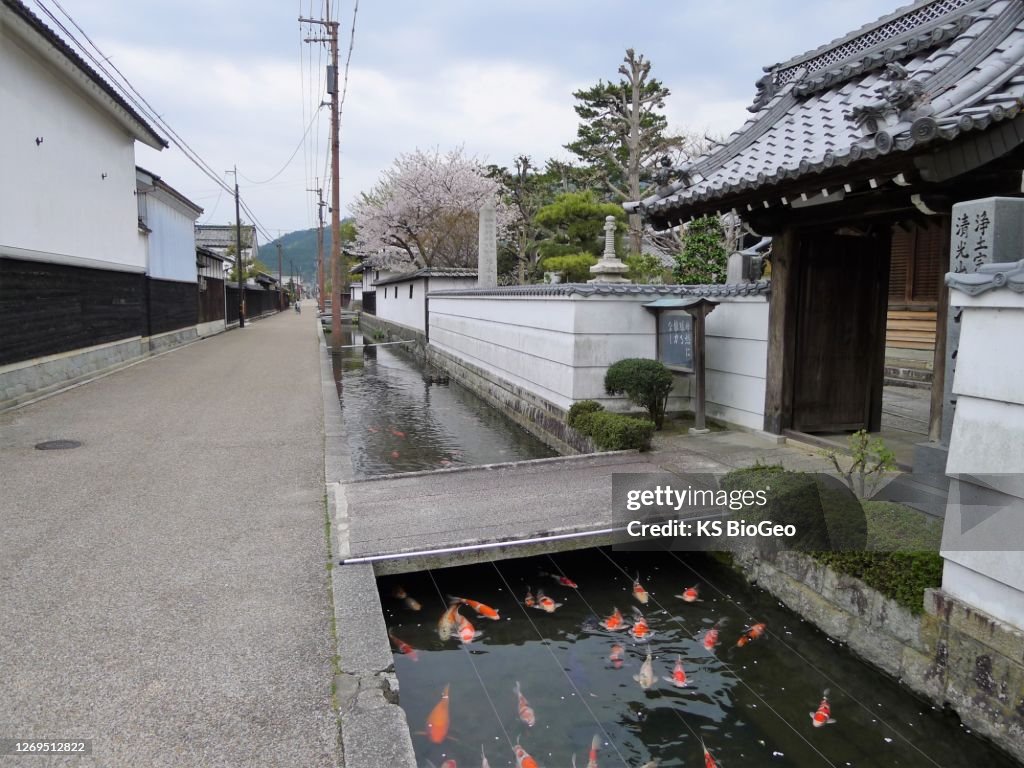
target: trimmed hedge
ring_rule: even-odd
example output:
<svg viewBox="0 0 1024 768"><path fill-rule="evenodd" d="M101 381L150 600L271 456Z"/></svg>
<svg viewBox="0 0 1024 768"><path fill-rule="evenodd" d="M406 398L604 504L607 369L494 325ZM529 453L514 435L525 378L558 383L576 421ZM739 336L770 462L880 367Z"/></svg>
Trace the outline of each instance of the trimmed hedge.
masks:
<svg viewBox="0 0 1024 768"><path fill-rule="evenodd" d="M602 450L648 449L655 429L654 422L621 414L605 411L601 404L591 399L572 404L566 420L568 425L583 434L591 437L597 447Z"/></svg>
<svg viewBox="0 0 1024 768"><path fill-rule="evenodd" d="M662 429L668 397L674 383L673 375L669 369L659 361L645 358L627 358L614 363L607 371L604 382L606 392L611 395L624 394L635 404L647 410L657 429Z"/></svg>
<svg viewBox="0 0 1024 768"><path fill-rule="evenodd" d="M599 402L592 400L584 400L575 403L570 407L566 421L570 427L577 428L577 420L581 416L604 410L603 406Z"/></svg>

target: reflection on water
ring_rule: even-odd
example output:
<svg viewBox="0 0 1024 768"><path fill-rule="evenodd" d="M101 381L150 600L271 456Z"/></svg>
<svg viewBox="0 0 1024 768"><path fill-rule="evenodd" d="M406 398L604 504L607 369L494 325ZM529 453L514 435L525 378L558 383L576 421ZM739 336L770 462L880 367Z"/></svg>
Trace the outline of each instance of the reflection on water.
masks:
<svg viewBox="0 0 1024 768"><path fill-rule="evenodd" d="M482 746L492 767L517 765L512 751L517 739L542 767L588 766L588 751L595 734L600 738L597 765L638 768L657 757L662 768L705 765L701 740L720 766L839 767L921 766L1009 768L1017 764L967 732L956 719L919 700L890 679L874 671L763 592L706 555L623 552L595 549L381 578L379 586L387 623L396 637L416 649L417 656L395 653L401 703L414 733L423 730L445 687L450 686L450 733L437 745L424 735L412 736L420 766L439 765L452 758L458 766L480 766ZM497 609L501 620L491 622L464 605L460 610L483 635L468 645L439 640L437 622L447 606L446 594L475 599ZM640 643L623 631L609 632L598 625L617 607L631 623L633 606L641 609L654 634ZM535 596L539 587L563 606L551 614L522 605L530 587ZM816 729L810 720L827 688L834 722ZM531 728L520 719L515 687L517 681L536 716ZM656 684L645 692L635 679L650 651ZM740 648L736 644L746 627L764 621L767 632ZM710 652L702 643L708 629L723 620L719 645ZM679 657L688 683L679 689L668 680ZM631 594L636 573L650 594L643 606ZM578 590L562 586L544 572L563 573L579 584ZM399 588L424 606L416 612L394 594ZM685 602L675 595L699 585L699 602ZM615 645L622 646L622 662L615 661Z"/></svg>
<svg viewBox="0 0 1024 768"><path fill-rule="evenodd" d="M469 392L455 384L444 385L430 384L411 360L391 346L374 346L370 345L362 348L344 349L333 355L335 376L341 403L343 419L356 477L494 463L553 456L555 452ZM359 328L345 325L339 342L344 346L365 344Z"/></svg>

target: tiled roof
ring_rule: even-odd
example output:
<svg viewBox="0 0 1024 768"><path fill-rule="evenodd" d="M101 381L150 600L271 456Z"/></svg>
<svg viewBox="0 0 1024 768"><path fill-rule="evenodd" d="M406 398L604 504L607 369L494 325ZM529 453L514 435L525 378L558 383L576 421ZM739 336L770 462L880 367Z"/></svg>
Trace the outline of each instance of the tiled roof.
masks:
<svg viewBox="0 0 1024 768"><path fill-rule="evenodd" d="M722 145L678 170L680 180L663 186L644 200L625 204L628 210L639 209L659 225L720 208L727 211L735 200L757 193L779 205L791 202L773 195L773 189L809 176L955 139L965 133L981 131L1017 115L1024 104L1024 4L1018 0L922 0L817 50L772 67L758 83L759 93L752 110L756 113Z"/></svg>
<svg viewBox="0 0 1024 768"><path fill-rule="evenodd" d="M411 280L430 277L477 279L477 270L464 268L426 268L414 271L391 276L379 280L374 283L375 286L404 282Z"/></svg>
<svg viewBox="0 0 1024 768"><path fill-rule="evenodd" d="M448 296L561 296L578 295L582 296L605 295L678 296L728 297L747 296L760 296L769 294L770 281L762 280L754 283L727 285L707 285L693 286L671 285L605 284L582 284L572 283L527 285L492 288L457 289L431 291L431 295Z"/></svg>
<svg viewBox="0 0 1024 768"><path fill-rule="evenodd" d="M951 288L973 296L995 289L1004 287L1016 293L1024 293L1024 260L1014 262L994 263L981 266L976 272L968 273L950 273L946 275L945 282Z"/></svg>

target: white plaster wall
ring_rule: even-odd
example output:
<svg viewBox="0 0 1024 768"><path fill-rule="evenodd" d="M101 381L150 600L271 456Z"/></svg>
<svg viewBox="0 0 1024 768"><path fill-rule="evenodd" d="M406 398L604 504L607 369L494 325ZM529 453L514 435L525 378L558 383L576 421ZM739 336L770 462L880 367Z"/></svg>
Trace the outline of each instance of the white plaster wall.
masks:
<svg viewBox="0 0 1024 768"><path fill-rule="evenodd" d="M144 270L144 251L138 247L134 140L125 130L85 99L65 77L30 54L0 26L0 102L3 106L0 136L0 249L11 255L72 263L84 258L112 268ZM44 139L37 147L36 137Z"/></svg>
<svg viewBox="0 0 1024 768"><path fill-rule="evenodd" d="M973 299L953 291L954 303L963 307L960 341L953 390L957 398L946 471L952 477L962 476L961 483L953 483L944 525L942 554L944 558L943 590L1003 621L1024 629L1024 436L1024 363L1019 353L1020 339L1024 337L1024 296L999 289ZM975 478L973 484L991 489L984 507L961 506L957 491Z"/></svg>
<svg viewBox="0 0 1024 768"><path fill-rule="evenodd" d="M425 332L424 302L425 296L423 279L416 279L400 283L376 286L376 316L382 319L401 324ZM413 288L413 297L409 299L409 290L410 284ZM397 299L395 295L397 287Z"/></svg>
<svg viewBox="0 0 1024 768"><path fill-rule="evenodd" d="M166 203L150 193L147 197L147 225L151 231L148 236L148 254L149 258L147 272L152 278L196 283L197 275L194 226L195 220L178 209Z"/></svg>

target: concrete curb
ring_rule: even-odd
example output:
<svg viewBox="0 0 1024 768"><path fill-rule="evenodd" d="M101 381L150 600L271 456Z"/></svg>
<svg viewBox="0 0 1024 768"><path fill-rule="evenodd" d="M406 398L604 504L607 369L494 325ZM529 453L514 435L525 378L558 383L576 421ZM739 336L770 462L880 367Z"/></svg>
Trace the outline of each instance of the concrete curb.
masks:
<svg viewBox="0 0 1024 768"><path fill-rule="evenodd" d="M373 567L368 564L333 566L331 573L337 648L341 671L335 681L335 693L338 709L341 750L341 766L351 768L417 768L406 714L398 704L398 684ZM318 323L323 411L324 465L325 493L331 527L332 552L335 563L349 555L348 509L345 485L353 480L352 462L345 436L330 353L322 325Z"/></svg>

